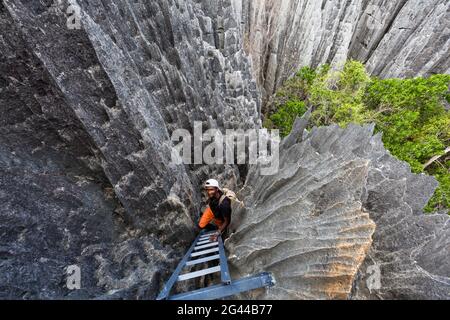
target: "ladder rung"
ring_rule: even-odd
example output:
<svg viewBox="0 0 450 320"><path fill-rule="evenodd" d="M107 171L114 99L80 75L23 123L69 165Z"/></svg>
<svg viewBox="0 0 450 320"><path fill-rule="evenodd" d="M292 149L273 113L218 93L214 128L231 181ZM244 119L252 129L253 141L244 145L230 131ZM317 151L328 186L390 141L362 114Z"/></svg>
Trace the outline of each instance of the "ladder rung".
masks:
<svg viewBox="0 0 450 320"><path fill-rule="evenodd" d="M218 245L218 242L211 242L213 243L209 243L204 245L197 246L193 249L196 250L203 249L216 246Z"/></svg>
<svg viewBox="0 0 450 320"><path fill-rule="evenodd" d="M202 258L194 260L191 260L186 263L187 266L191 266L193 265L202 263L218 259L220 259L220 255L212 255L214 256L209 256Z"/></svg>
<svg viewBox="0 0 450 320"><path fill-rule="evenodd" d="M201 237L211 236L212 235L216 233L218 231L210 231L212 232L205 233L200 236Z"/></svg>
<svg viewBox="0 0 450 320"><path fill-rule="evenodd" d="M198 241L200 241L209 240L211 236L208 236L204 237L200 237Z"/></svg>
<svg viewBox="0 0 450 320"><path fill-rule="evenodd" d="M217 234L217 231L214 231L200 235L200 238L204 238L209 237L215 234L216 232Z"/></svg>
<svg viewBox="0 0 450 320"><path fill-rule="evenodd" d="M219 251L219 248L217 247L215 248L214 248L202 251L192 253L191 256L192 257L200 256L206 254L215 252Z"/></svg>
<svg viewBox="0 0 450 320"><path fill-rule="evenodd" d="M217 272L221 271L220 270L220 266L216 266L216 267L209 268L193 272L181 275L178 277L178 281L182 281L198 277L209 274Z"/></svg>
<svg viewBox="0 0 450 320"><path fill-rule="evenodd" d="M196 243L197 246L200 245L206 244L211 242L208 240L205 241L201 241Z"/></svg>

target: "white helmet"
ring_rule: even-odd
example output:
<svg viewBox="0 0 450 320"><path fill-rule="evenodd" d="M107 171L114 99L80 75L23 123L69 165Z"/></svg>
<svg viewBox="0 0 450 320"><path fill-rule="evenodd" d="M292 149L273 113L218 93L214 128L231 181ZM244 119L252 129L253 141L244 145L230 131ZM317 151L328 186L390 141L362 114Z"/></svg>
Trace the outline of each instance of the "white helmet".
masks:
<svg viewBox="0 0 450 320"><path fill-rule="evenodd" d="M213 179L210 179L206 181L204 185L204 188L211 187L216 187L220 189L219 182L217 180Z"/></svg>

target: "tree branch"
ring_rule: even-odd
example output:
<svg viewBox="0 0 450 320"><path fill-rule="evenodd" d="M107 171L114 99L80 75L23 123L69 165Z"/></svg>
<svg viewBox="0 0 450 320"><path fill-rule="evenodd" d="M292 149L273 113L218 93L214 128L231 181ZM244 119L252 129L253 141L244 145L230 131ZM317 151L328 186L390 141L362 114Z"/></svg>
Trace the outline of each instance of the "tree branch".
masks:
<svg viewBox="0 0 450 320"><path fill-rule="evenodd" d="M450 147L447 147L444 152L445 153L441 155L437 155L431 158L423 167L424 170L436 161L447 154L450 153Z"/></svg>

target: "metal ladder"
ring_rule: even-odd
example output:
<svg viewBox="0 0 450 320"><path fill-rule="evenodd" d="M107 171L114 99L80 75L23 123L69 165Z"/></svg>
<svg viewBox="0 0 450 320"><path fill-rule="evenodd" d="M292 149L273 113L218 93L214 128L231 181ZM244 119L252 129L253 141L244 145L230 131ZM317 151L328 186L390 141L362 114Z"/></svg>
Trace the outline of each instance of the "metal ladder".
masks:
<svg viewBox="0 0 450 320"><path fill-rule="evenodd" d="M202 231L197 237L171 276L158 296L156 300L207 300L218 299L259 288L272 286L276 283L270 273L265 272L249 277L233 281L230 276L222 238L219 236L216 242L211 242L209 238L216 232L206 232ZM170 296L170 291L176 282L183 281L218 272L221 272L221 284L211 286L188 292ZM216 266L193 272L181 274L182 270L186 267L195 265L215 260L219 260L219 264Z"/></svg>

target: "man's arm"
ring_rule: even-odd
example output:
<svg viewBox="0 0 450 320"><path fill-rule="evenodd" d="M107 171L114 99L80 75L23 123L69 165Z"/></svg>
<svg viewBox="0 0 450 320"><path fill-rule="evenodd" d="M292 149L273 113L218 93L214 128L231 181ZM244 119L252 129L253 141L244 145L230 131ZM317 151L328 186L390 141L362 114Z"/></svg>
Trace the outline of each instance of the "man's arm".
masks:
<svg viewBox="0 0 450 320"><path fill-rule="evenodd" d="M214 216L209 206L207 206L202 215L197 226L200 229L204 229L214 218Z"/></svg>
<svg viewBox="0 0 450 320"><path fill-rule="evenodd" d="M227 197L222 203L221 208L220 206L221 215L222 215L224 219L224 223L219 227L215 237L214 236L212 240L216 241L217 240L217 236L222 234L226 229L229 225L231 220L231 203L230 201Z"/></svg>

